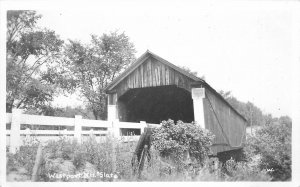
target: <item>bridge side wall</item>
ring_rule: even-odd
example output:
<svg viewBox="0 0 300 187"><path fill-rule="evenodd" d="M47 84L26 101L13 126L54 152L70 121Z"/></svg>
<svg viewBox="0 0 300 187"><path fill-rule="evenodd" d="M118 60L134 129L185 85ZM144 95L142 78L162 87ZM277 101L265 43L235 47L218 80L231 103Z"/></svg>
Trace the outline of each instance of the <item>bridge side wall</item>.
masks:
<svg viewBox="0 0 300 187"><path fill-rule="evenodd" d="M213 144L212 149L214 153L226 151L236 149L243 148L242 142L245 142L246 130L246 121L231 108L218 96L208 89L204 89L206 90L206 96L203 101L204 109L205 127L213 133L215 134L214 146Z"/></svg>

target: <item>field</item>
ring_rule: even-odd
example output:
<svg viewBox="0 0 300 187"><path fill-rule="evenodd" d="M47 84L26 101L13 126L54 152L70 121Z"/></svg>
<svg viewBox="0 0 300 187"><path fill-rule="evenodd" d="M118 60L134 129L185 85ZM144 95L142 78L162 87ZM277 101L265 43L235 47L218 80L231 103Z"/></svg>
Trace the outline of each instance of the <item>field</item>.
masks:
<svg viewBox="0 0 300 187"><path fill-rule="evenodd" d="M43 160L38 175L38 181L49 182L65 181L72 182L79 181L84 182L99 181L259 181L290 180L290 165L286 162L291 161L286 157L284 163L277 163L273 159L271 164L264 159L268 158L270 162L272 158L266 153L257 153L254 146L258 142L251 144L254 138L248 135L244 151L246 160L238 162L232 159L229 160L224 163L219 162L217 158L213 157L206 157L200 162L191 162L184 164L178 162L174 162L174 158L170 157L162 157L158 149L152 146L150 150L151 159L146 159L144 169L140 174L134 170L135 166L132 163L133 154L136 146L136 141L130 141L126 142L118 141L108 136L104 142L97 142L92 138L80 144L75 141L63 138L57 141L50 141L43 146ZM38 145L37 143L28 143L27 145L21 146L19 151L13 154L7 152L7 181L31 181ZM284 172L285 176L273 174L275 170L277 172ZM116 160L113 160L113 153L112 148L115 148ZM278 129L282 134L285 130L278 125ZM263 128L265 136L268 128ZM112 170L115 163L115 171ZM278 148L276 152L281 152ZM281 155L282 157L288 155Z"/></svg>

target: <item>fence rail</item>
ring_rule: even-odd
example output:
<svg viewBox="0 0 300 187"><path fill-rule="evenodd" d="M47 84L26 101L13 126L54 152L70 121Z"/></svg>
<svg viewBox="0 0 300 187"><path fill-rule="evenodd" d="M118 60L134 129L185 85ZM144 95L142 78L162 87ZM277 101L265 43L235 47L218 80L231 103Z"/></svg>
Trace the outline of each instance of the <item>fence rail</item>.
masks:
<svg viewBox="0 0 300 187"><path fill-rule="evenodd" d="M141 121L140 123L122 122L116 121L118 120L113 121L93 120L82 119L82 116L76 115L75 118L54 117L46 116L38 116L34 115L22 114L22 110L18 109L14 109L11 113L6 113L6 124L11 123L11 130L6 129L7 143L9 147L10 152L15 153L23 143L24 137L27 138L34 136L41 141L44 140L49 140L51 136L72 136L80 142L84 139L84 135L95 136L105 136L109 134L118 139L129 141L129 139L134 140L138 140L139 134L132 137L124 136L121 133L121 129L139 129L141 134L143 133L144 129L147 125L145 121ZM74 130L35 130L28 128L21 130L21 124L24 124L34 126L48 126L55 127L61 126L74 127ZM108 130L92 130L96 127L104 128ZM87 127L92 128L89 130L83 130L82 127ZM150 124L149 126L153 127L158 126L157 124Z"/></svg>

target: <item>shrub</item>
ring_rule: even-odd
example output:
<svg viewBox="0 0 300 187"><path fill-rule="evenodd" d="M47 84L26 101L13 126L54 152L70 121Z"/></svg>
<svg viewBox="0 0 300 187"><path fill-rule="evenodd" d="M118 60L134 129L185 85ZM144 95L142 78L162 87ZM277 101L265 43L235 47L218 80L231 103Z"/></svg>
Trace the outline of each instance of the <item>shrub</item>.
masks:
<svg viewBox="0 0 300 187"><path fill-rule="evenodd" d="M263 166L264 163L256 162L253 156L259 156L258 153L262 150L257 150L260 145L255 146L254 142L247 146L250 157L248 162L236 162L231 159L222 167L217 158L208 158L209 150L213 138L212 134L194 124L185 124L180 121L176 124L171 120L163 122L162 127L155 129L153 133L153 139L150 151L151 155L151 160L146 159L144 169L139 179L133 175L131 161L136 144L136 142L130 142L124 143L109 136L99 143L92 138L80 144L75 141L68 140L63 138L57 141L50 141L45 145L43 150L44 156L44 161L41 172L41 180L46 181L57 181L61 179L49 179L48 174L59 173L76 174L84 172L94 172L96 171L109 173L112 172L112 143L115 143L116 163L116 170L119 177L116 181L134 181L138 180L145 181L266 181L271 179L266 169L271 169ZM13 154L7 153L8 160L7 167L7 171L18 170L18 167L24 167L28 172L29 180L31 175L37 149L37 144L21 146L19 153ZM111 179L92 178L90 179L81 179L78 181L94 181L113 180ZM194 158L191 162L186 162L186 152ZM67 181L76 181L74 178ZM174 166L174 158L176 162ZM259 158L264 159L260 156Z"/></svg>
<svg viewBox="0 0 300 187"><path fill-rule="evenodd" d="M177 168L170 164L171 160L168 159L170 158L162 158L159 151L152 147L150 150L151 156L151 158L149 162L145 162L144 169L141 174L141 176L138 180L136 177L136 180L147 181L186 181L188 177L187 173L184 169L179 172L177 172Z"/></svg>
<svg viewBox="0 0 300 187"><path fill-rule="evenodd" d="M214 136L207 130L203 129L199 126L194 123L183 123L182 121L178 121L176 125L173 120L162 121L162 126L153 130L152 138L152 144L160 153L161 157L169 157L173 159L179 166L183 164L183 166L188 154L195 160L197 164L203 163L205 158L207 157L210 152L210 147L212 143Z"/></svg>
<svg viewBox="0 0 300 187"><path fill-rule="evenodd" d="M28 145L20 146L20 148L15 154L7 153L6 155L8 160L7 163L7 172L14 171L18 170L19 168L23 168L26 170L26 174L29 176L31 176L34 165L36 155L38 146L37 144L26 144Z"/></svg>
<svg viewBox="0 0 300 187"><path fill-rule="evenodd" d="M160 154L157 150L153 149L151 151L151 161L146 165L141 177L140 180L145 181L270 181L271 177L266 170L260 170L260 168L256 166L246 162L237 162L232 159L228 160L223 166L217 158L208 158L203 161L203 165L200 167L196 167L184 168L181 172L177 172L176 168L172 165L168 164L165 159L163 159L159 156Z"/></svg>
<svg viewBox="0 0 300 187"><path fill-rule="evenodd" d="M245 149L247 155L249 160L255 155L259 155L261 157L261 161L258 166L262 169L273 170L270 174L273 178L273 180L289 180L291 177L291 125L285 124L273 123L264 126L260 129L256 131L254 136L247 136L247 145Z"/></svg>
<svg viewBox="0 0 300 187"><path fill-rule="evenodd" d="M135 180L135 177L132 176L133 174L131 162L131 160L133 156L137 142L132 142L122 143L118 142L116 145L116 166L117 166L116 170L118 173L119 177L123 179L124 180Z"/></svg>
<svg viewBox="0 0 300 187"><path fill-rule="evenodd" d="M84 165L86 161L85 153L83 149L80 147L74 151L74 154L72 160L73 164L76 168L77 169L78 169L84 166Z"/></svg>
<svg viewBox="0 0 300 187"><path fill-rule="evenodd" d="M86 160L90 163L96 166L99 171L104 171L108 173L112 172L112 146L112 142L113 140L110 136L106 137L105 141L100 143L97 143L95 139L91 138L89 138L89 140L82 143L82 146L85 153Z"/></svg>
<svg viewBox="0 0 300 187"><path fill-rule="evenodd" d="M237 162L232 159L231 159L227 161L226 160L225 167L226 171L225 180L228 181L270 181L272 178L267 170L263 169L262 171L257 165L250 165L249 163L245 162Z"/></svg>

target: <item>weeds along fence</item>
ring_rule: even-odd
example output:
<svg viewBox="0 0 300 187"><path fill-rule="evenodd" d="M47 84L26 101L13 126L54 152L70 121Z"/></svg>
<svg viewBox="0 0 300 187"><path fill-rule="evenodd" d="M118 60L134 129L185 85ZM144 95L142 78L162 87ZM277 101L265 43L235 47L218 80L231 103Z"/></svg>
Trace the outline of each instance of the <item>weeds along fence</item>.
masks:
<svg viewBox="0 0 300 187"><path fill-rule="evenodd" d="M116 138L120 140L127 141L137 141L142 133L144 132L144 128L148 126L156 126L156 124L148 124L144 121L137 123L113 121L93 120L82 119L82 116L76 114L75 118L70 118L46 116L42 116L23 114L21 109L15 109L10 113L6 113L6 145L9 146L9 151L14 154L19 148L22 145L27 141L33 138L38 141L43 142L53 139L54 140L58 139L62 136L68 138L75 138L80 142L85 141L88 137L92 137L96 139L96 141L101 141L109 134Z"/></svg>

